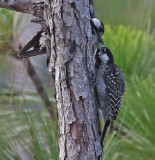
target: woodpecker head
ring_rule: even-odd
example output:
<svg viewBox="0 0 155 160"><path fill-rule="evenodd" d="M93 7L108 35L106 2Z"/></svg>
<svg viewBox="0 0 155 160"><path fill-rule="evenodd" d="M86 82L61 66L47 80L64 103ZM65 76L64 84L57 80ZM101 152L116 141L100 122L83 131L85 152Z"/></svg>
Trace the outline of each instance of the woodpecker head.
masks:
<svg viewBox="0 0 155 160"><path fill-rule="evenodd" d="M102 48L97 50L95 57L95 58L97 65L98 65L107 64L105 65L113 64L114 63L114 59L112 54L110 50L108 48L104 47L102 47Z"/></svg>
<svg viewBox="0 0 155 160"><path fill-rule="evenodd" d="M91 19L90 20L90 21L92 25L97 32L100 32L103 36L104 32L104 27L103 23L99 20L95 18Z"/></svg>

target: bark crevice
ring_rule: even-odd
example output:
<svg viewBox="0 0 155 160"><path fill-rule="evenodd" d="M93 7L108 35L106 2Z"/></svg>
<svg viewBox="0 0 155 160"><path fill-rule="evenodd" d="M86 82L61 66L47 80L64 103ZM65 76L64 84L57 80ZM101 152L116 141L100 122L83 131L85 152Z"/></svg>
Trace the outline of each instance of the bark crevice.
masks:
<svg viewBox="0 0 155 160"><path fill-rule="evenodd" d="M92 35L92 31L90 23L90 19L92 15L90 7L90 0L58 0L54 1L44 0L44 10L43 17L50 29L51 35L51 50L50 69L53 70L54 68L54 76L56 96L58 115L59 137L59 159L62 160L95 160L102 159L102 151L99 139L100 137L99 119L98 114L98 110L96 105L95 96L93 85L87 85L91 77L91 73L94 73L94 69L93 56L94 52L98 44L96 35ZM25 10L25 12L29 12L33 13L35 9L32 7ZM1 0L0 5L1 5L2 0ZM16 0L17 1L21 2L22 1Z"/></svg>
<svg viewBox="0 0 155 160"><path fill-rule="evenodd" d="M97 115L97 110L94 95L94 90L92 85L86 85L90 80L90 72L94 72L93 56L92 56L94 48L95 47L92 40L93 37L91 31L90 20L89 5L88 0L85 2L81 1L76 1L58 0L57 3L53 4L53 11L54 23L55 29L52 31L55 32L55 38L54 42L56 43L55 48L55 53L57 58L55 60L55 80L56 96L58 112L59 134L59 146L60 150L59 159L95 159L99 159L101 152L101 148L97 150L96 143L97 137L99 137L99 125L95 124L99 123Z"/></svg>

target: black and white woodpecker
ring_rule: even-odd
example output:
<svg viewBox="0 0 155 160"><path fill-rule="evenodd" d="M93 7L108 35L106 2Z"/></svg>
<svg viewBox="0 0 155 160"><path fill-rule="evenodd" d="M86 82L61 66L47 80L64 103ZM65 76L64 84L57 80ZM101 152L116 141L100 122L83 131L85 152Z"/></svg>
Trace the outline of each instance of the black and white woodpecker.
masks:
<svg viewBox="0 0 155 160"><path fill-rule="evenodd" d="M103 45L104 45L102 38L101 38L104 33L104 26L102 22L96 18L91 18L93 19L90 19L91 24L93 28L93 30L94 28L98 37L99 42Z"/></svg>
<svg viewBox="0 0 155 160"><path fill-rule="evenodd" d="M95 74L96 78L95 82L95 86L97 97L99 108L101 109L103 116L104 122L104 126L103 131L101 137L101 145L103 148L103 141L107 130L110 125L110 127L111 129L113 125L113 121L116 120L117 117L120 111L120 109L122 101L122 97L125 91L125 82L123 74L120 68L115 64L114 63L114 58L111 52L108 48L104 47L101 47L103 48L97 50L94 57L95 61Z"/></svg>
<svg viewBox="0 0 155 160"><path fill-rule="evenodd" d="M50 37L51 37L50 33L49 28L44 20L43 20L39 18L34 18L36 19L32 19L31 22L37 23L41 24L42 28L33 36L23 48L19 51L18 56L21 58L27 58L40 55L45 54L47 55L47 66L49 66L51 54L51 42Z"/></svg>

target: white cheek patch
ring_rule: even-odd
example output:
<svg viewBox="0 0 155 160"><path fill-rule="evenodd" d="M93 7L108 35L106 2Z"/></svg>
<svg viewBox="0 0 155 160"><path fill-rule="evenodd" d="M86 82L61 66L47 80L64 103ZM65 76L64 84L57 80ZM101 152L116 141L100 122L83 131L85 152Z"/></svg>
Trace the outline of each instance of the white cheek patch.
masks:
<svg viewBox="0 0 155 160"><path fill-rule="evenodd" d="M94 18L93 19L94 24L98 29L101 25L101 23L98 19Z"/></svg>
<svg viewBox="0 0 155 160"><path fill-rule="evenodd" d="M101 60L104 62L102 63L107 63L109 60L109 56L108 58L107 54L103 54L105 55L101 55Z"/></svg>

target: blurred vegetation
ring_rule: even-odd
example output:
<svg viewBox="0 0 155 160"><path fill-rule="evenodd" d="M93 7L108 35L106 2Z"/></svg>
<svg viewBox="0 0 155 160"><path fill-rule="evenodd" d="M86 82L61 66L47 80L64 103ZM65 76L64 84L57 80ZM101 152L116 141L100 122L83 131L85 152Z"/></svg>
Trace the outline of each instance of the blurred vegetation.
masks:
<svg viewBox="0 0 155 160"><path fill-rule="evenodd" d="M112 135L107 134L106 136L104 150L105 156L104 160L153 160L155 151L155 140L154 136L155 130L155 121L154 117L155 113L155 104L154 100L155 94L155 67L154 63L155 57L155 34L154 30L155 22L155 2L152 0L125 0L127 1L121 0L96 0L95 4L98 17L105 23L105 33L103 37L105 45L114 53L115 63L118 64L125 74L126 84L126 90L120 114L117 121L115 121L115 129ZM34 108L32 104L42 104L41 100L23 100L19 95L21 94L12 89L8 90L0 89L0 160L8 160L12 159L17 160L21 160L21 156L19 151L22 147L22 153L30 159L35 160L54 160L58 159L58 149L57 140L58 134L57 125L57 121L52 122L48 113L44 108ZM4 57L3 53L6 48L4 47L11 44L9 39L12 30L13 12L8 11L0 8L0 59L1 61ZM37 96L37 93L24 93L33 96ZM49 95L54 94L49 91Z"/></svg>
<svg viewBox="0 0 155 160"><path fill-rule="evenodd" d="M109 24L112 26L116 26L120 25L131 26L134 28L142 30L146 30L147 28L147 31L151 32L154 30L155 22L155 1L153 0L95 0L95 5L97 16L105 24Z"/></svg>

